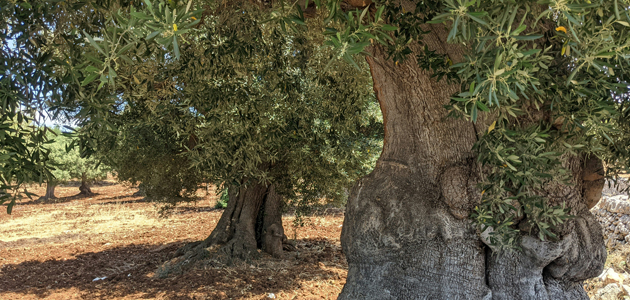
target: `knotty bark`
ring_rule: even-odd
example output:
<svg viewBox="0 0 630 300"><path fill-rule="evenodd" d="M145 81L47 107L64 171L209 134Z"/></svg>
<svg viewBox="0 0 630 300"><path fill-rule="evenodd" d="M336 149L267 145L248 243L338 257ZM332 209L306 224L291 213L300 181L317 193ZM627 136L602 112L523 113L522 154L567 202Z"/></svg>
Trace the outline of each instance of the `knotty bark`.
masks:
<svg viewBox="0 0 630 300"><path fill-rule="evenodd" d="M267 185L259 183L253 183L239 187L230 187L228 191L229 199L227 207L224 211L217 225L208 238L203 241L190 244L179 250L175 258L161 266L161 277L173 272L179 272L202 259L210 257L225 264L230 264L238 260L249 260L259 257L259 248L277 258L282 257L283 243L285 237L281 217L281 196L276 193L273 185Z"/></svg>
<svg viewBox="0 0 630 300"><path fill-rule="evenodd" d="M375 47L367 59L371 69L375 89L383 114L385 130L384 149L373 172L358 182L350 193L341 238L342 246L349 265L347 281L338 299L588 299L580 282L601 272L605 258L600 226L588 210L582 188L582 159L566 158L568 166L578 178L573 186L553 185L541 192L555 204L566 203L576 217L560 228L560 240L555 242L543 242L523 231L522 252L496 253L481 239L477 230L468 217L471 210L480 200L480 192L475 188L481 171L471 150L476 140L476 133L483 130L470 122L448 118L444 106L460 87L434 80L413 61L395 65L383 50ZM434 26L424 40L430 49L449 56L454 61L459 61L460 49L444 42L444 29ZM418 54L419 47L411 49Z"/></svg>
<svg viewBox="0 0 630 300"><path fill-rule="evenodd" d="M395 65L380 48L374 48L372 57L368 57L376 92L384 118L385 138L383 151L372 174L362 179L352 190L348 202L341 240L349 265L348 279L339 299L484 299L491 293L486 284L484 246L477 237L475 227L466 219L468 210L478 198L474 192L474 158L471 150L476 139L474 127L468 122L446 118L446 112L443 107L458 87L430 79L430 74L420 69L414 61ZM436 37L432 48L442 47Z"/></svg>

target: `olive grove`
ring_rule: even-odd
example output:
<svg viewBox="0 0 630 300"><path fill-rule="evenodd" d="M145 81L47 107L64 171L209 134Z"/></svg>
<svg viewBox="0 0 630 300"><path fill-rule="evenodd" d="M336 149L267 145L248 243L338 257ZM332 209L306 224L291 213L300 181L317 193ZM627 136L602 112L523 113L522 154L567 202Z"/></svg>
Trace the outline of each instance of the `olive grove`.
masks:
<svg viewBox="0 0 630 300"><path fill-rule="evenodd" d="M303 71L324 74L351 66L360 71L365 56L383 117L384 147L373 171L357 182L349 195L341 240L349 265L348 279L339 299L588 299L581 282L600 273L606 257L600 226L589 210L599 198L605 178L628 169L628 74L630 58L630 3L626 0L549 1L457 0L431 1L148 1L100 4L103 9L88 8L90 18L66 11L61 1L58 20L75 18L72 27L55 31L69 43L56 55L67 55L57 65L66 82L75 84L58 106L90 119L85 128L86 137L106 129L108 120L102 114L119 100L120 91L137 86L160 91L168 81L136 76L147 61L167 61L172 67L182 63L182 71L171 74L169 80L189 76L186 70L203 78L238 77L252 69L271 66L272 73L282 66L264 62L265 47L252 47L249 41L271 37L287 40L290 60L304 55L323 63L316 68L304 65ZM273 185L250 184L247 188L231 189L229 205L219 225L231 223L230 211L240 210L253 216L271 194ZM186 80L180 85L170 85L171 93L192 93L184 100L194 104L192 113L214 118L210 90L227 86L221 80L202 84ZM219 135L235 136L228 128L221 128L210 136L195 133L192 141L197 151L189 159L201 166L219 155L196 143ZM236 178L267 178L276 159L261 157L253 168L219 168L228 172L247 170ZM239 247L256 242L229 238L233 232L251 232L252 226L237 222L229 231L216 231L208 238ZM315 102L313 111L338 106L341 119L352 115L339 103ZM362 75L357 71L334 80L338 90ZM277 87L294 83L288 71L268 82ZM226 89L233 92L250 94L257 80L250 77L243 87ZM250 130L266 129L273 124L247 118ZM260 109L255 105L236 102L238 115ZM305 50L323 44L330 55L320 57ZM222 29L237 35L260 29L260 35L229 39ZM259 105L274 105L281 97L261 97ZM139 73L152 74L164 66L159 64ZM259 27L239 20L249 15ZM209 26L234 21L242 26ZM291 111L294 102L276 104ZM289 94L300 88L283 86ZM80 0L73 5L84 9ZM318 158L310 152L303 157Z"/></svg>

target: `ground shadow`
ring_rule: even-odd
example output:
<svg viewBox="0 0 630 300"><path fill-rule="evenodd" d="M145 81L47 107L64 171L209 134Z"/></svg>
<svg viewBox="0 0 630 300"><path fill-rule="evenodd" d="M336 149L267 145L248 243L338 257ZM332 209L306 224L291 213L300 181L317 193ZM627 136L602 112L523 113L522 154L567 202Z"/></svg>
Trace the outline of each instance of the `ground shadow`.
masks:
<svg viewBox="0 0 630 300"><path fill-rule="evenodd" d="M0 267L0 299L3 293L10 293L43 297L73 288L79 291L82 298L101 299L124 297L138 298L197 299L243 299L248 294L262 295L299 290L304 285L308 285L325 280L339 280L339 269L326 266L344 266L345 257L331 239L302 239L294 242L299 250L295 253L289 253L283 261L267 256L244 265L228 267L201 267L189 270L183 274L162 279L155 278L153 274L159 265L170 258L184 242L179 242L163 245L131 245L108 249L101 252L82 253L66 260L28 261L18 264L7 264ZM101 280L94 279L107 277Z"/></svg>
<svg viewBox="0 0 630 300"><path fill-rule="evenodd" d="M171 214L176 215L182 215L195 213L204 212L218 211L222 211L225 209L221 208L216 208L213 206L179 206L175 208L174 208L172 212L170 212Z"/></svg>
<svg viewBox="0 0 630 300"><path fill-rule="evenodd" d="M94 203L98 205L119 204L140 203L144 203L151 202L151 200L145 197L133 194L132 195L118 196L114 196L110 197L102 198L99 199L100 203ZM140 199L128 200L124 200L127 199L132 199L134 198L138 198Z"/></svg>
<svg viewBox="0 0 630 300"><path fill-rule="evenodd" d="M33 197L30 201L22 202L17 203L20 205L41 205L58 204L70 202L74 200L78 200L80 199L96 197L101 194L97 193L87 194L78 193L71 196L62 197L58 197L50 199L45 199L42 197L37 198Z"/></svg>

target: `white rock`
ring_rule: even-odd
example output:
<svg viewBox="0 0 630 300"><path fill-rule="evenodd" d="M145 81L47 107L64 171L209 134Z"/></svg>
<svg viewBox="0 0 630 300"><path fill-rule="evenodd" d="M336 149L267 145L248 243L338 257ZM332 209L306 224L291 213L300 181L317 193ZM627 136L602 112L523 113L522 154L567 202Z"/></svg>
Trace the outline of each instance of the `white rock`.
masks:
<svg viewBox="0 0 630 300"><path fill-rule="evenodd" d="M603 288L597 291L593 300L615 300L622 299L623 293L624 295L624 290L618 285L620 284L612 283L607 285Z"/></svg>
<svg viewBox="0 0 630 300"><path fill-rule="evenodd" d="M599 280L605 282L603 283L609 285L607 284L616 283L623 284L623 277L612 268L605 269L598 277Z"/></svg>

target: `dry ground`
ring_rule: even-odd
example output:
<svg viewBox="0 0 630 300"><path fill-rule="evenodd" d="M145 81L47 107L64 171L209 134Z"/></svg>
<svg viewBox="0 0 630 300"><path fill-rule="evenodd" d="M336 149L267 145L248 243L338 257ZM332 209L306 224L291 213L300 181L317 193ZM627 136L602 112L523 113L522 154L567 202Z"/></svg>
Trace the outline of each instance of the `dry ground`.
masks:
<svg viewBox="0 0 630 300"><path fill-rule="evenodd" d="M0 211L0 299L260 299L270 299L271 294L278 299L336 299L346 279L347 265L341 252L339 240L343 215L338 211L328 211L308 219L306 227L293 227L293 216L284 216L285 230L290 239L295 239L298 251L289 253L282 261L263 254L263 259L230 267L201 266L182 275L159 279L154 276L157 267L172 257L175 251L186 243L207 237L218 221L222 211L213 208L217 197L212 193L196 203L179 207L167 218L160 218L154 205L135 195L136 189L118 184L107 183L92 188L97 195L90 197L77 197L78 187L59 187L56 192L58 199L53 203L40 203L36 201L25 201L16 206L12 216ZM630 256L629 248L611 250L605 267L613 267L619 272L630 271L625 259ZM602 282L591 280L584 284L590 296L603 286ZM42 196L46 190L42 187L34 187L28 190Z"/></svg>
<svg viewBox="0 0 630 300"><path fill-rule="evenodd" d="M14 208L12 216L0 212L0 299L228 299L269 299L271 295L279 299L335 299L345 282L347 266L340 248L339 238L343 216L338 212L311 217L305 227L296 228L292 226L293 217L284 216L285 230L290 239L296 239L297 251L288 254L284 261L265 256L260 260L229 267L201 267L178 276L160 279L153 274L161 263L171 258L176 250L187 242L206 238L216 224L222 211L213 209L217 197L212 194L199 202L177 208L168 218L160 218L154 205L135 195L136 189L116 184L106 184L92 189L97 195L86 198L77 198L78 187L57 187L56 195L60 198L54 203L41 204L36 201L25 201ZM28 190L43 196L44 188L34 187Z"/></svg>

